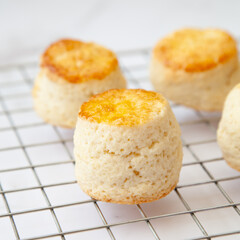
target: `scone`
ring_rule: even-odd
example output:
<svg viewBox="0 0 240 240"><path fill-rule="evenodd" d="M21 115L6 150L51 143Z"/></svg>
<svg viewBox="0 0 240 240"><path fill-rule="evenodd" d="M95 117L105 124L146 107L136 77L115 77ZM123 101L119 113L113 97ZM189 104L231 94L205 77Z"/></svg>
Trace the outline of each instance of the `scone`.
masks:
<svg viewBox="0 0 240 240"><path fill-rule="evenodd" d="M94 95L101 92L114 88L126 88L126 81L122 74L115 54L109 50L103 47L93 43L87 43L75 40L65 39L54 43L48 47L41 57L41 65L40 72L36 79L33 91L34 107L37 113L47 122L57 126L72 128L75 126L80 105Z"/></svg>
<svg viewBox="0 0 240 240"><path fill-rule="evenodd" d="M75 169L77 180L83 191L92 197L99 200L108 202L124 204L135 204L154 201L163 197L170 193L175 187L178 181L182 162L182 146L180 136L180 128L168 103L160 94L154 92L133 89L129 90L119 89L121 90L111 90L95 96L81 106L74 135L74 153L76 162Z"/></svg>
<svg viewBox="0 0 240 240"><path fill-rule="evenodd" d="M226 99L224 106L223 114L218 128L217 135L218 143L223 153L223 156L227 163L233 168L240 171L240 84L238 84L229 94Z"/></svg>
<svg viewBox="0 0 240 240"><path fill-rule="evenodd" d="M199 30L201 29L184 29L173 33L159 41L153 51L150 69L150 77L153 85L156 90L161 93L167 98L177 103L191 107L197 110L212 111L221 111L226 97L229 92L240 80L240 78L232 78L232 75L238 66L238 59L236 41L227 33L221 30L213 29Z"/></svg>

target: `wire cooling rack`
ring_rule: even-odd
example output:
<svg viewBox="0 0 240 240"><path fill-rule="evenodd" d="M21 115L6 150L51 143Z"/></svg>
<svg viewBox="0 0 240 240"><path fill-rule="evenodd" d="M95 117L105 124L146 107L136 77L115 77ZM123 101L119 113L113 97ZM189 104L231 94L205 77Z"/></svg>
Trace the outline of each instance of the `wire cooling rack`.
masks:
<svg viewBox="0 0 240 240"><path fill-rule="evenodd" d="M172 104L172 108L181 126L182 134L184 157L180 180L176 189L168 196L158 201L137 205L120 205L100 202L92 199L83 193L77 184L74 175L74 163L72 153L73 146L72 141L73 130L63 129L46 124L36 115L32 108L31 89L38 70L36 62L0 67L0 214L0 239L105 239L210 239L240 239L240 174L227 166L216 143L216 131L220 114L199 112L177 105ZM130 88L137 88L152 89L148 76L149 48L131 51L119 52L119 59Z"/></svg>

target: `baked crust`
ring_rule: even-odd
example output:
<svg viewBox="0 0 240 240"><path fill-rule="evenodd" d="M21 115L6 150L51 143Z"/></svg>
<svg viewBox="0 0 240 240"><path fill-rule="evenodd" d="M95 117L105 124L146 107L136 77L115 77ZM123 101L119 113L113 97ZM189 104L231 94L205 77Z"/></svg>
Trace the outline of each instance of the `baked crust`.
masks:
<svg viewBox="0 0 240 240"><path fill-rule="evenodd" d="M240 164L236 163L234 163L226 158L225 157L223 158L227 161L226 162L231 168L240 172Z"/></svg>
<svg viewBox="0 0 240 240"><path fill-rule="evenodd" d="M237 45L235 40L227 33L221 30L215 29L207 29L203 30L199 29L183 29L169 35L158 42L154 49L154 57L164 64L165 66L175 70L183 70L190 73L207 71L215 67L219 64L222 64L228 61L237 55Z"/></svg>
<svg viewBox="0 0 240 240"><path fill-rule="evenodd" d="M175 186L179 178L179 174L182 164L182 146L180 137L181 133L180 128L172 111L167 101L159 93L136 89L121 90L110 90L91 98L81 110L76 126L74 137L75 175L81 188L92 197L96 199L108 202L123 204L134 204L155 201L167 195ZM99 107L101 104L103 108Z"/></svg>
<svg viewBox="0 0 240 240"><path fill-rule="evenodd" d="M34 106L35 110L38 114L42 118L47 122L53 125L59 126L67 128L74 128L77 120L78 114L81 104L88 100L92 95L103 92L109 89L116 88L122 88L126 87L126 81L118 67L117 69L108 75L105 79L100 80L93 80L81 83L82 84L73 84L68 82L61 78L56 75L52 74L52 78L50 78L46 70L47 69L41 69L40 72L36 78L32 92L32 94L34 101Z"/></svg>
<svg viewBox="0 0 240 240"><path fill-rule="evenodd" d="M79 117L94 122L101 123L105 123L110 125L121 126L134 126L143 124L154 118L155 116L159 114L167 103L165 99L159 94L155 92L138 89L112 89L100 94L94 96L90 98L88 102L86 102L82 105L79 113Z"/></svg>
<svg viewBox="0 0 240 240"><path fill-rule="evenodd" d="M47 70L51 78L54 82L54 75L56 75L71 83L78 83L85 82L89 80L102 80L118 67L118 62L115 54L109 50L105 48L94 43L87 43L79 41L68 39L64 39L56 42L50 45L46 50L42 56L41 61L41 67Z"/></svg>
<svg viewBox="0 0 240 240"><path fill-rule="evenodd" d="M120 204L139 204L151 202L158 200L165 197L166 196L172 191L174 190L177 184L176 182L174 185L173 185L164 191L166 192L158 193L156 193L156 195L151 197L147 196L137 196L133 195L130 197L125 197L123 196L121 200L114 199L114 197L106 197L100 193L92 193L92 191L88 189L84 188L84 186L80 185L82 190L88 195L94 199L99 200L105 202L115 203Z"/></svg>

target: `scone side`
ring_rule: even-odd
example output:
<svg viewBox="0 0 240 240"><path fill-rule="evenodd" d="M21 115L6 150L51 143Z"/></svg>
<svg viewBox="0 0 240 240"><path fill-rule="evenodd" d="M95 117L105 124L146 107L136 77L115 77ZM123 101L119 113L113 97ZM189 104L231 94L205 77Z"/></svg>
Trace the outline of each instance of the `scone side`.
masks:
<svg viewBox="0 0 240 240"><path fill-rule="evenodd" d="M223 124L221 120L217 133L217 139L218 145L219 145L223 155L223 157L227 164L232 168L238 171L240 171L240 153L239 149L237 152L236 144L240 143L240 136L236 139L237 138L231 135L233 134L226 130L224 123Z"/></svg>
<svg viewBox="0 0 240 240"><path fill-rule="evenodd" d="M228 158L224 156L224 158L226 161L226 162L231 168L240 172L240 163L238 163L228 160Z"/></svg>
<svg viewBox="0 0 240 240"><path fill-rule="evenodd" d="M174 184L163 192L164 193L158 194L157 194L154 196L150 197L148 196L144 198L145 197L138 197L134 196L127 198L124 199L124 195L123 198L121 200L117 200L113 199L109 196L109 197L102 196L101 193L97 194L98 193L93 194L91 193L93 192L88 189L85 189L78 181L78 183L83 191L84 192L88 195L94 199L99 200L105 202L120 204L129 204L127 205L138 204L147 203L155 201L165 197L166 196L172 191L174 190L177 185L178 181Z"/></svg>
<svg viewBox="0 0 240 240"><path fill-rule="evenodd" d="M240 78L232 78L233 73L238 69L238 61L237 57L233 58L225 64L219 64L216 68L200 73L189 73L182 71L175 71L165 66L157 59L156 60L153 55L151 62L150 69L150 78L153 85L156 90L161 93L167 98L177 103L193 108L197 110L212 111L220 111L222 110L225 98L229 91L239 82L240 82Z"/></svg>
<svg viewBox="0 0 240 240"><path fill-rule="evenodd" d="M69 128L75 127L78 112L81 104L86 101L93 95L107 90L113 88L126 88L126 81L124 77L121 72L120 68L117 68L117 70L113 72L103 80L99 81L97 80L93 80L77 84L73 84L68 82L61 78L57 78L57 81L52 81L52 79L49 79L49 75L46 73L47 69L41 69L41 70L35 82L32 94L34 101L34 107L39 116L43 118L47 122L57 126L61 126Z"/></svg>
<svg viewBox="0 0 240 240"><path fill-rule="evenodd" d="M240 97L240 84L238 84L229 94L226 99L222 116L219 125L217 132L217 140L220 147L222 151L224 159L225 159L228 165L238 171L240 171L240 115L239 103Z"/></svg>
<svg viewBox="0 0 240 240"><path fill-rule="evenodd" d="M77 125L74 136L74 153L76 162L75 169L75 173L78 181L83 190L88 193L93 197L100 200L118 203L123 203L132 204L138 202L146 202L153 201L167 194L170 189L173 189L178 181L182 160L182 147L180 137L180 129L172 112L169 112L164 120L158 118L147 124L134 128L130 127L116 126L94 123L79 119ZM166 131L160 136L155 127L160 130L160 127ZM172 127L163 127L171 121Z"/></svg>

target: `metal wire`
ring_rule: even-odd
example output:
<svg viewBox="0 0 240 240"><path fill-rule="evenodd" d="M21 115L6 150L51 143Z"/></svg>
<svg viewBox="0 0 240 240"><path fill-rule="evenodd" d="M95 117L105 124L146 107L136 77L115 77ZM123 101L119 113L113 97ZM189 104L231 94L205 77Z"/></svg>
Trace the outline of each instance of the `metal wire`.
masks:
<svg viewBox="0 0 240 240"><path fill-rule="evenodd" d="M60 183L42 184L36 168L47 167L65 164L74 164L74 160L59 161L49 163L35 164L32 162L31 158L25 148L36 146L47 146L53 144L60 143L64 148L70 160L72 158L71 153L66 145L73 140L63 138L58 128L54 127L53 128L59 140L45 141L41 143L24 144L18 131L20 129L32 128L47 125L42 122L38 123L24 124L17 127L12 118L12 114L19 113L25 113L33 111L32 108L27 107L20 109L9 110L6 101L13 99L18 99L24 97L29 97L30 92L5 95L0 95L0 103L2 107L0 114L6 116L10 125L4 128L0 126L0 133L7 130L12 130L19 142L19 146L1 148L0 152L9 150L22 149L28 162L28 166L15 167L0 169L0 178L2 173L31 169L37 182L36 186L8 189L4 189L0 182L0 194L3 198L7 211L6 213L0 214L0 218L6 217L10 218L11 225L16 239L44 239L58 236L64 239L67 235L81 232L85 232L100 229L106 229L111 239L117 239L112 230L113 227L141 222L145 222L149 229L155 239L162 239L154 227L151 221L157 219L162 219L176 216L189 215L203 235L199 237L193 237L190 239L211 239L240 234L240 228L236 231L224 232L220 234L212 234L208 233L196 213L209 211L218 209L231 208L240 216L240 209L239 211L240 202L235 202L227 193L223 187L218 183L222 182L240 179L240 175L217 178L213 176L205 166L206 163L223 161L223 158L210 158L202 162L193 151L191 147L195 145L211 143L217 141L214 139L210 139L202 141L196 141L188 143L183 142L183 146L187 148L194 158L194 161L183 164L183 167L197 165L206 173L209 179L185 184L178 185L175 190L177 196L185 208L184 211L173 212L149 217L140 205L135 205L141 215L141 218L124 221L120 221L115 223L108 223L99 203L99 201L92 199L82 201L78 201L62 204L52 204L46 191L47 188L59 186L59 187L76 183L76 181L65 181ZM84 204L93 203L103 224L93 227L81 228L69 231L64 231L54 210L72 206L84 205ZM34 236L30 238L20 238L19 230L14 220L14 216L37 212L45 211L49 210L57 228L57 233L49 234L43 232L41 236ZM184 188L210 184L214 184L222 195L226 200L228 204L215 205L210 207L195 209L191 209L187 201L179 190ZM26 191L35 189L39 189L43 195L47 204L46 206L27 210L15 211L11 211L6 194ZM118 53L119 58L141 56L144 61L140 64L136 63L129 66L123 63L122 68L125 73L128 77L129 83L136 88L141 88L141 83L145 83L149 81L146 76L134 77L131 71L146 69L149 55L149 49L137 49L139 50L123 51ZM0 66L0 72L6 72L17 71L21 74L23 81L0 82L0 90L6 87L17 86L23 83L31 88L33 80L28 74L28 70L37 66L35 62L21 64L4 66ZM183 126L202 123L206 124L211 128L212 126L209 119L198 112L195 112L199 119L182 123L179 125ZM210 120L218 120L217 116L216 118Z"/></svg>

